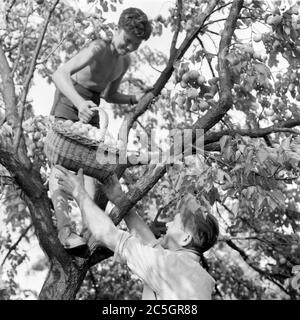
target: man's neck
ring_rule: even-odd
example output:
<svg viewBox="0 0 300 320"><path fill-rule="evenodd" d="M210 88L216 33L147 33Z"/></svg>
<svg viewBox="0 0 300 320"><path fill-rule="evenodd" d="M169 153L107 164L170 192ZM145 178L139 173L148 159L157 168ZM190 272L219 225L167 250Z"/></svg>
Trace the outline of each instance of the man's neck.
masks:
<svg viewBox="0 0 300 320"><path fill-rule="evenodd" d="M194 260L198 262L200 258L199 259L199 255L197 251L192 249L181 247L174 251L179 251L185 254L186 254Z"/></svg>

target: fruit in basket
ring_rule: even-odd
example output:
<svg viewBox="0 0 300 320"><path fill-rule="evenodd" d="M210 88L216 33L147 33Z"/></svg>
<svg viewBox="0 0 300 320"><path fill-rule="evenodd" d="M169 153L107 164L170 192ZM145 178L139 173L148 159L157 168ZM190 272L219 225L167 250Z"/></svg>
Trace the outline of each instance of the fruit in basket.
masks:
<svg viewBox="0 0 300 320"><path fill-rule="evenodd" d="M65 121L59 122L59 124L64 130L73 135L77 135L81 137L83 137L92 141L99 142L104 139L104 144L111 147L118 148L118 144L116 140L109 134L104 132L107 131L103 129L99 129L95 127L90 124L86 124L79 122L73 122L70 120Z"/></svg>

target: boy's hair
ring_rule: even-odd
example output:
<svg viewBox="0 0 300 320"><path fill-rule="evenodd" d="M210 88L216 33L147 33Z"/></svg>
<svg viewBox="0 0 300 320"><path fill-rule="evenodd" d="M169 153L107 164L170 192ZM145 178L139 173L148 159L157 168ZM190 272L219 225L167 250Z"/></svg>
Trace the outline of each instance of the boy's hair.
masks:
<svg viewBox="0 0 300 320"><path fill-rule="evenodd" d="M143 40L148 40L150 36L152 31L152 27L151 24L148 19L147 15L141 10L137 8L126 8L121 14L119 19L118 26L123 29L127 32L132 34L138 38L142 39Z"/></svg>
<svg viewBox="0 0 300 320"><path fill-rule="evenodd" d="M203 213L201 207L197 206L195 198L191 196L189 196L183 199L180 205L181 209L180 212L183 225L186 228L192 233L192 240L188 247L196 250L200 254L201 254L210 249L217 241L219 233L219 227L217 219L213 215L209 213Z"/></svg>

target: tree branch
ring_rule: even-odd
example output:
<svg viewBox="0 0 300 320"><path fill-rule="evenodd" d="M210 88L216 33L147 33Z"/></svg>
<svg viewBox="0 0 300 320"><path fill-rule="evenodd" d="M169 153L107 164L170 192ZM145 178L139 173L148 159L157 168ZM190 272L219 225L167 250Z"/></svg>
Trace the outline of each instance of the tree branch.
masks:
<svg viewBox="0 0 300 320"><path fill-rule="evenodd" d="M240 248L231 240L227 240L226 243L231 248L239 253L243 259L250 267L261 275L269 280L279 287L279 288L287 294L290 295L290 292L284 288L282 284L274 279L271 275L257 267L252 263L249 261L249 257L245 252L245 251Z"/></svg>
<svg viewBox="0 0 300 320"><path fill-rule="evenodd" d="M47 191L43 185L40 173L32 168L28 169L16 156L12 151L8 151L6 147L4 146L2 137L0 135L0 163L8 170L15 182L24 192L24 199L29 209L33 223L35 228L35 232L42 247L45 251L49 258L56 257L59 262L64 266L71 262L71 258L62 247L57 237L57 231L53 225L52 216L50 209L50 200L48 197Z"/></svg>
<svg viewBox="0 0 300 320"><path fill-rule="evenodd" d="M181 24L181 20L182 4L182 0L177 0L177 15L176 28L172 41L170 51L170 56L171 56L175 53L176 49L176 45L178 37L180 30Z"/></svg>
<svg viewBox="0 0 300 320"><path fill-rule="evenodd" d="M211 62L207 59L207 61L209 65L211 72L213 76L214 77L215 77L215 73L212 66ZM204 45L202 41L199 37L200 36L197 36L197 40L198 40L202 48L205 50L205 49Z"/></svg>
<svg viewBox="0 0 300 320"><path fill-rule="evenodd" d="M9 256L10 256L11 252L15 250L21 241L26 235L33 225L32 222L21 234L18 239L10 248L3 260L1 264L1 268L2 267Z"/></svg>
<svg viewBox="0 0 300 320"><path fill-rule="evenodd" d="M12 120L15 124L16 126L18 115L16 105L16 97L14 84L13 79L11 73L11 69L9 65L5 54L3 50L3 43L0 38L0 75L2 80L2 84L3 90L2 89L3 100L5 104L6 108L5 109L5 119L8 120Z"/></svg>
<svg viewBox="0 0 300 320"><path fill-rule="evenodd" d="M283 122L278 126L279 125L274 125L269 127L263 128L257 128L253 130L249 129L223 130L225 131L210 133L205 135L205 144L210 144L216 142L218 142L223 136L227 135L234 136L238 134L242 136L248 136L252 138L255 138L264 137L272 133L281 132L288 132L293 134L300 135L300 132L293 130L289 129L292 127L300 125L300 117L299 119L295 119Z"/></svg>
<svg viewBox="0 0 300 320"><path fill-rule="evenodd" d="M16 2L16 0L12 0L12 1L9 6L6 12L6 21L9 21L9 18L8 17L12 8Z"/></svg>
<svg viewBox="0 0 300 320"><path fill-rule="evenodd" d="M23 29L23 33L20 41L18 45L19 45L19 48L16 60L15 61L11 72L11 76L13 77L16 70L17 69L21 54L24 40L26 32L27 25L29 20L30 12L30 7L27 1L28 8L28 12L26 16L26 20Z"/></svg>
<svg viewBox="0 0 300 320"><path fill-rule="evenodd" d="M36 68L36 64L41 48L48 25L50 21L50 19L54 11L60 0L56 0L50 10L47 17L34 52L33 54L33 58L30 65L27 77L25 81L25 82L22 94L21 99L20 105L19 120L17 124L17 130L15 139L14 144L14 150L16 153L19 146L20 140L22 133L22 123L24 115L25 107L26 100L31 80L32 80L33 75Z"/></svg>

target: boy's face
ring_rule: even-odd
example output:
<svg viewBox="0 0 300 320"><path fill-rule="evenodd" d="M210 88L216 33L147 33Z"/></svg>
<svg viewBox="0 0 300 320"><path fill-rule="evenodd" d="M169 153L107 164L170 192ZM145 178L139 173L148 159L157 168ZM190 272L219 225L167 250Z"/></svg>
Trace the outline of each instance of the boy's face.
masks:
<svg viewBox="0 0 300 320"><path fill-rule="evenodd" d="M142 39L138 38L134 35L127 32L124 29L118 28L115 33L113 41L114 46L119 55L125 55L138 49L142 41Z"/></svg>

